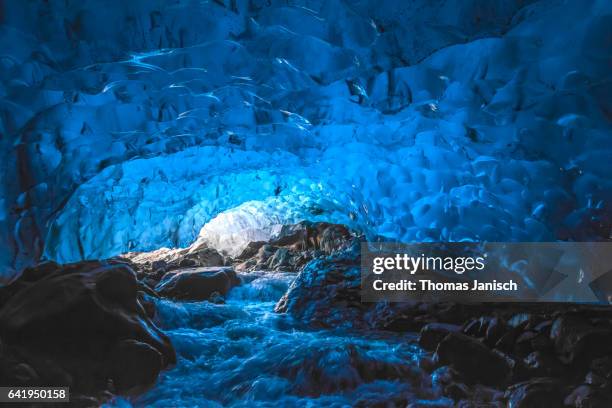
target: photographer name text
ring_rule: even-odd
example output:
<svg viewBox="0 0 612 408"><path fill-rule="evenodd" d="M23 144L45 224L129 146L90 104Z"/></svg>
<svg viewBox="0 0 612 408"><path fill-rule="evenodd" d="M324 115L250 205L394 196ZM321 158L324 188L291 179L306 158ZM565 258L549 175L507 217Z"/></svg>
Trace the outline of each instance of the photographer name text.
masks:
<svg viewBox="0 0 612 408"><path fill-rule="evenodd" d="M426 256L422 254L418 256L411 256L407 254L396 254L392 256L379 256L372 259L372 271L374 275L381 275L387 271L391 271L409 274L411 277L418 272L445 272L460 275L470 271L479 272L484 270L486 265L486 254L479 256L454 257ZM476 280L453 282L439 282L424 278L420 279L402 279L390 282L382 279L377 279L372 282L372 288L376 291L428 291L432 292L469 291L485 292L489 291L500 291L509 292L518 290L518 285L514 280L502 281L493 280L489 281Z"/></svg>

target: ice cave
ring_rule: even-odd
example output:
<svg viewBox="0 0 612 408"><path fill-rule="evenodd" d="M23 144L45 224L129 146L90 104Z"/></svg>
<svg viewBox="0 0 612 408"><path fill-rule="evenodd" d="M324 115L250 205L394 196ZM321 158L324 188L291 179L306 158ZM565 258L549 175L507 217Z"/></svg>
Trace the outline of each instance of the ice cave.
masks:
<svg viewBox="0 0 612 408"><path fill-rule="evenodd" d="M359 302L359 242L612 242L612 3L607 0L353 0L71 1L0 2L0 175L0 346L0 385L70 386L74 406L141 407L317 407L472 407L606 407L612 405L612 313L602 306L533 307L454 305L363 304ZM479 368L457 355L464 353L482 359ZM75 368L75 360L93 369Z"/></svg>

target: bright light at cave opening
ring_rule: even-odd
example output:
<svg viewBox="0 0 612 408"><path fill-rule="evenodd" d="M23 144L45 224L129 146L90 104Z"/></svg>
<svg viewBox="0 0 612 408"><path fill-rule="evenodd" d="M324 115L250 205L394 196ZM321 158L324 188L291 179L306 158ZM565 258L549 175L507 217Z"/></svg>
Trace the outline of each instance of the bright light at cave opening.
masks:
<svg viewBox="0 0 612 408"><path fill-rule="evenodd" d="M238 206L219 213L202 227L196 239L186 248L172 248L162 247L152 251L124 253L124 256L137 263L145 263L162 259L167 260L175 259L187 250L187 253L196 252L204 246L211 247L232 257L238 256L251 241L267 241L278 233L284 224L291 224L302 220L290 205L277 198L271 198L263 201L248 201Z"/></svg>
<svg viewBox="0 0 612 408"><path fill-rule="evenodd" d="M299 221L295 215L290 215L287 208L280 206L278 201L274 199L274 204L266 201L251 201L244 203L237 207L222 212L205 224L200 231L197 239L192 246L196 247L204 243L231 256L237 256L251 241L267 241L279 231L282 225Z"/></svg>

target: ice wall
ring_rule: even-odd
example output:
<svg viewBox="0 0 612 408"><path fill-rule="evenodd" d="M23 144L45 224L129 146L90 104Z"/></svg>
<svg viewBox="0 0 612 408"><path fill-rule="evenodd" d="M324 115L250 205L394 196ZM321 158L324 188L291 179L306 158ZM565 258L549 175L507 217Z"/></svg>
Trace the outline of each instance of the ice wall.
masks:
<svg viewBox="0 0 612 408"><path fill-rule="evenodd" d="M203 232L226 246L237 244L236 237L268 233L274 224L305 219L324 219L397 240L610 240L612 185L612 4L608 1L492 1L488 0L346 1L142 1L3 2L0 17L1 138L0 267L5 278L42 256L64 262L85 258L106 257L128 251L189 245L210 220Z"/></svg>

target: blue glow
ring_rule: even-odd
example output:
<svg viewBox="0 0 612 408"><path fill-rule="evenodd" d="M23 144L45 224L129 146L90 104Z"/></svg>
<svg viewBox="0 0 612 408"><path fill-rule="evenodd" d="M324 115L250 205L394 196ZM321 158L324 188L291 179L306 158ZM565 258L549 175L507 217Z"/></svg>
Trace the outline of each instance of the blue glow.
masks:
<svg viewBox="0 0 612 408"><path fill-rule="evenodd" d="M280 223L310 218L345 223L372 236L377 234L400 241L461 240L609 240L612 191L609 46L611 6L609 2L519 3L502 1L410 2L400 6L393 1L346 3L310 2L290 5L237 2L224 6L220 2L184 3L163 7L144 1L110 6L94 1L81 5L6 4L2 33L2 176L4 181L0 204L0 260L5 278L42 256L64 262L111 256L128 251L190 245L209 221L250 201L262 211L256 228L269 229L262 220Z"/></svg>

